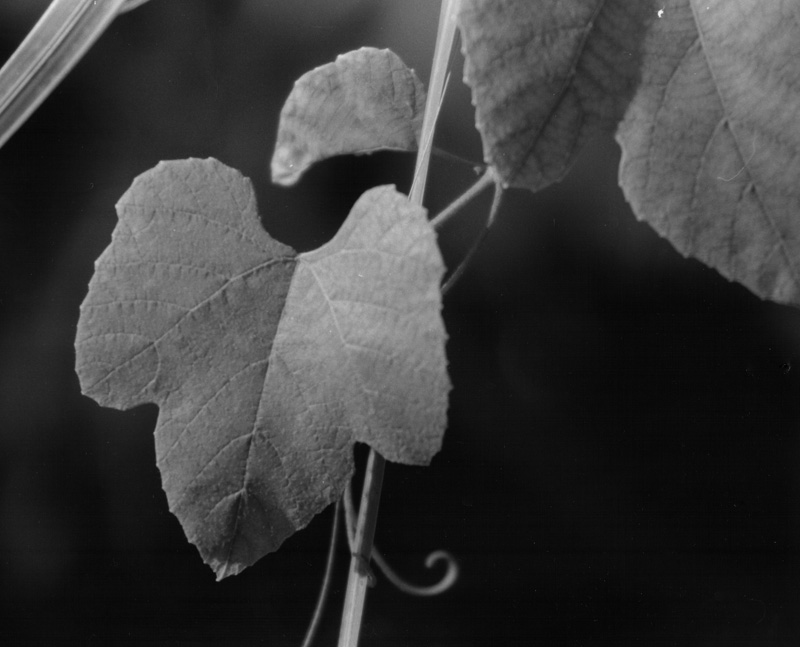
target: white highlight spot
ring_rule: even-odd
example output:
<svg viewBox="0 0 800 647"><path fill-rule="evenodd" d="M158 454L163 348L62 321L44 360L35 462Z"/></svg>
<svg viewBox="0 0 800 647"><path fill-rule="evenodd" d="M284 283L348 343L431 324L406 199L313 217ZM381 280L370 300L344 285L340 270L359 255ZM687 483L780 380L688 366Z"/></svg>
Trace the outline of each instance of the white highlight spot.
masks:
<svg viewBox="0 0 800 647"><path fill-rule="evenodd" d="M664 9L663 8L657 11L657 15L659 19L663 17L664 13Z"/></svg>

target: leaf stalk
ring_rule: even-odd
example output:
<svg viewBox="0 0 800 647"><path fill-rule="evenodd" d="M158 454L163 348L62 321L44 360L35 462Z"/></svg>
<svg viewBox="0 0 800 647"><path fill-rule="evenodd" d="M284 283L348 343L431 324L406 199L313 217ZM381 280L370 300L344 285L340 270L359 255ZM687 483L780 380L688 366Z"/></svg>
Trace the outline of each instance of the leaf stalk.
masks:
<svg viewBox="0 0 800 647"><path fill-rule="evenodd" d="M312 645L320 625L331 587L333 567L334 565L337 540L339 532L339 523L341 507L341 499L335 504L332 528L323 581L311 621L309 625L301 647L309 647Z"/></svg>
<svg viewBox="0 0 800 647"><path fill-rule="evenodd" d="M494 173L490 167L483 174L470 188L459 196L431 220L431 224L438 232L450 219L487 188L496 183Z"/></svg>
<svg viewBox="0 0 800 647"><path fill-rule="evenodd" d="M496 181L493 199L489 214L486 223L476 238L465 256L450 276L445 282L442 287L442 294L446 295L461 277L468 267L487 235L491 227L494 223L497 217L504 194L504 188ZM490 172L491 171L487 171L487 176Z"/></svg>

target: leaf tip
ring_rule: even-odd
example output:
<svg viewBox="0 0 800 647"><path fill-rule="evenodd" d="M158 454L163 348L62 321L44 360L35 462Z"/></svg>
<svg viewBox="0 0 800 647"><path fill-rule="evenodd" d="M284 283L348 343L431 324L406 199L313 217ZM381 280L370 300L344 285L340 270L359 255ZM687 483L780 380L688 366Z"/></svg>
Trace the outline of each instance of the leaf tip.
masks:
<svg viewBox="0 0 800 647"><path fill-rule="evenodd" d="M224 562L215 559L208 562L208 564L214 572L216 577L216 581L219 582L228 577L240 574L244 568L242 564Z"/></svg>
<svg viewBox="0 0 800 647"><path fill-rule="evenodd" d="M310 164L305 148L295 141L288 141L288 137L282 137L277 141L275 150L270 164L271 180L274 184L286 187L295 185Z"/></svg>

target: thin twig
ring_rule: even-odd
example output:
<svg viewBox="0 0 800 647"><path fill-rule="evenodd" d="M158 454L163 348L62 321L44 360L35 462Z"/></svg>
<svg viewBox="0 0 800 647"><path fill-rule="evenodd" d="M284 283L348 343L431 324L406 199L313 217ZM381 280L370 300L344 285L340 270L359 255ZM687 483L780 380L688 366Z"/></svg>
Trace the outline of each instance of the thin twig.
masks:
<svg viewBox="0 0 800 647"><path fill-rule="evenodd" d="M433 109L435 110L431 118L428 122L431 125L426 129L424 120L421 137L421 145L418 151L415 171L409 195L411 201L417 204L423 203L428 168L433 145L434 130L443 101L445 91L450 79L450 74L448 73L444 80L444 85L441 89L439 100ZM426 119L430 113L426 111ZM431 91L429 98L434 94Z"/></svg>
<svg viewBox="0 0 800 647"><path fill-rule="evenodd" d="M449 76L448 69L456 34L456 16L460 0L442 0L435 46L420 142L410 196L411 201L421 205L423 201L434 131L439 111L443 102L444 92Z"/></svg>
<svg viewBox="0 0 800 647"><path fill-rule="evenodd" d="M432 146L432 153L433 155L442 159L468 166L474 170L477 175L481 175L486 171L486 164L479 163L456 154L437 146Z"/></svg>
<svg viewBox="0 0 800 647"><path fill-rule="evenodd" d="M445 223L487 188L495 182L493 171L488 168L484 173L475 183L432 219L431 224L435 230L439 230L443 227Z"/></svg>
<svg viewBox="0 0 800 647"><path fill-rule="evenodd" d="M351 482L347 482L343 498L345 511L345 525L349 548L351 553L355 553L355 530L357 519L357 512L353 503L352 488Z"/></svg>
<svg viewBox="0 0 800 647"><path fill-rule="evenodd" d="M483 228L475 240L465 256L450 276L445 282L442 288L442 295L447 294L452 287L461 277L471 262L474 256L486 237L497 216L504 193L500 184L495 184L495 191L489 215Z"/></svg>
<svg viewBox="0 0 800 647"><path fill-rule="evenodd" d="M331 587L333 567L335 559L335 552L339 530L339 523L341 507L341 499L335 504L333 521L325 571L322 584L315 607L313 616L307 630L301 647L310 647L315 637L320 625Z"/></svg>

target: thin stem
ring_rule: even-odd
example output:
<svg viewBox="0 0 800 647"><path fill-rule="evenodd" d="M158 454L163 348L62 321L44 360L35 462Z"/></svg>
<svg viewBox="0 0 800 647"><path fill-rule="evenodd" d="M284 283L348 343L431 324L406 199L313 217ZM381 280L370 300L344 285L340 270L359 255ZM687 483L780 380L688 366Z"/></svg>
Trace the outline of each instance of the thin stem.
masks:
<svg viewBox="0 0 800 647"><path fill-rule="evenodd" d="M503 189L499 184L495 184L495 190L491 207L487 220L483 228L462 260L451 275L445 282L442 288L442 294L445 295L461 277L466 270L473 258L475 254L483 242L496 219L504 193Z"/></svg>
<svg viewBox="0 0 800 647"><path fill-rule="evenodd" d="M431 225L437 230L441 229L445 223L487 188L495 183L494 175L491 169L487 169L484 173L474 184L451 203L431 220Z"/></svg>
<svg viewBox="0 0 800 647"><path fill-rule="evenodd" d="M343 498L345 511L345 526L348 543L351 553L355 553L355 530L357 519L357 512L353 503L352 486L349 481L346 486Z"/></svg>
<svg viewBox="0 0 800 647"><path fill-rule="evenodd" d="M432 146L432 154L437 157L446 160L471 167L475 171L478 176L484 173L486 168L485 164L478 163L473 160L468 159L437 146Z"/></svg>
<svg viewBox="0 0 800 647"><path fill-rule="evenodd" d="M337 540L339 532L339 523L341 508L341 499L335 503L333 522L328 552L326 560L326 566L323 581L315 607L313 616L307 630L301 647L308 647L312 644L320 625L331 587L333 567L335 559L335 552Z"/></svg>
<svg viewBox="0 0 800 647"><path fill-rule="evenodd" d="M433 145L434 130L443 101L445 91L451 77L448 73L444 80L444 85L441 90L438 102L429 109L435 112L426 111L421 136L421 145L417 152L416 165L409 196L411 201L421 205L423 202L428 168ZM433 90L428 96L428 104L430 106Z"/></svg>
<svg viewBox="0 0 800 647"><path fill-rule="evenodd" d="M436 121L443 100L445 87L449 78L448 70L449 62L456 34L456 18L459 0L442 0L437 34L422 129L420 139L420 147L418 152L410 198L413 203L422 204L423 200L433 138Z"/></svg>

